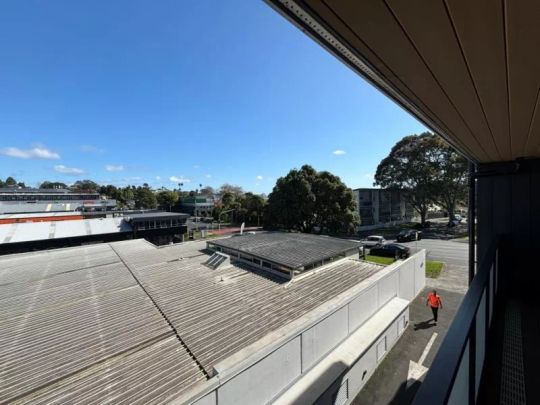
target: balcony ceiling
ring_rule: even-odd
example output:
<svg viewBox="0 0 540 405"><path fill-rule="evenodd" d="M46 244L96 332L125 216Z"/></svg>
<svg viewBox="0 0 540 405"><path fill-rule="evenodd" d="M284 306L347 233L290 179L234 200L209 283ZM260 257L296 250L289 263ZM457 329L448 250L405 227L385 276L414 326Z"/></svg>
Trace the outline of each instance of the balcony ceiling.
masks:
<svg viewBox="0 0 540 405"><path fill-rule="evenodd" d="M477 162L508 161L524 157L540 157L540 113L538 109L540 82L540 1L529 0L326 0L268 0L271 4L334 54L444 137L470 159Z"/></svg>

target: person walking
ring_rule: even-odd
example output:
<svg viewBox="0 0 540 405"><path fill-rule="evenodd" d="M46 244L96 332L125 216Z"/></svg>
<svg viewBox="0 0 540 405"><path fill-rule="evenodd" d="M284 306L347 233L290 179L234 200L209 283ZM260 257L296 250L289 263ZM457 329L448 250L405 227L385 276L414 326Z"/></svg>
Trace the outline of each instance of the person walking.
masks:
<svg viewBox="0 0 540 405"><path fill-rule="evenodd" d="M435 325L437 325L438 317L438 310L443 308L442 301L441 297L437 294L436 290L433 290L433 291L429 293L426 302L426 306L430 306L433 314L433 318Z"/></svg>

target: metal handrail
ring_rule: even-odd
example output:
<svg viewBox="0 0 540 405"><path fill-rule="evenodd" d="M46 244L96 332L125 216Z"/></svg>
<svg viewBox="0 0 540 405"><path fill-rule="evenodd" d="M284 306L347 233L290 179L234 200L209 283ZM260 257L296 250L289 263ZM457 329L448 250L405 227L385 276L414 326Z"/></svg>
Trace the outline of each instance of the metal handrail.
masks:
<svg viewBox="0 0 540 405"><path fill-rule="evenodd" d="M444 404L448 402L468 342L474 343L476 328L476 317L484 292L489 290L489 283L492 266L497 266L496 258L499 241L498 239L493 241L484 255L477 272L462 302L431 366L413 401L414 405L423 405L427 403L436 404ZM474 373L476 357L474 352L475 344L470 344L470 358L472 362L468 370L473 372L469 377L469 403L474 403L475 383L475 377ZM490 296L486 296L488 302ZM471 378L473 383L471 388Z"/></svg>

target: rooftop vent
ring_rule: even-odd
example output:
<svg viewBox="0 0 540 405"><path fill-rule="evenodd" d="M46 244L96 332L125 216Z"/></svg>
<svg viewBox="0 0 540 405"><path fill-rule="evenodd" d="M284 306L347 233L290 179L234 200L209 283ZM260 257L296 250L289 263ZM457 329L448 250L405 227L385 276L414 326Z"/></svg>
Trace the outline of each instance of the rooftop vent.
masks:
<svg viewBox="0 0 540 405"><path fill-rule="evenodd" d="M225 266L230 265L230 256L220 252L215 252L205 263L205 265L214 270L221 266Z"/></svg>

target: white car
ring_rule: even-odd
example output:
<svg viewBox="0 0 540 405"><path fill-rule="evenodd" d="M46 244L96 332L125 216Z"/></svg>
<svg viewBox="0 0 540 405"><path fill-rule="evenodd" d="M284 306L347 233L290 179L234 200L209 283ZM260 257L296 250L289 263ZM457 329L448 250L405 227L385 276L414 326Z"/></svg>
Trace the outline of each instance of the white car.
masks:
<svg viewBox="0 0 540 405"><path fill-rule="evenodd" d="M386 242L385 238L382 236L374 235L370 235L372 236L369 236L365 239L361 241L364 247L370 248L381 245L385 244Z"/></svg>

